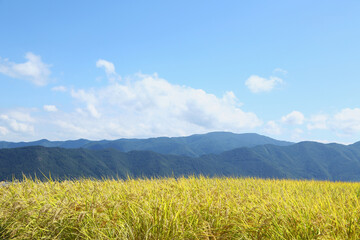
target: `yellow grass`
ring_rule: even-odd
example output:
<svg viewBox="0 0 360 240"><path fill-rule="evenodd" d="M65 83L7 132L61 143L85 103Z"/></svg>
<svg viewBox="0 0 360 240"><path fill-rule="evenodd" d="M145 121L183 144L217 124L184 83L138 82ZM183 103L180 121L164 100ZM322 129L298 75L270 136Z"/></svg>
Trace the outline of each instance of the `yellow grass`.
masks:
<svg viewBox="0 0 360 240"><path fill-rule="evenodd" d="M43 182L26 179L24 181L0 187L0 239L360 239L360 206L359 202L360 192L360 183L305 181L222 178L176 178L137 180L105 180L51 181Z"/></svg>

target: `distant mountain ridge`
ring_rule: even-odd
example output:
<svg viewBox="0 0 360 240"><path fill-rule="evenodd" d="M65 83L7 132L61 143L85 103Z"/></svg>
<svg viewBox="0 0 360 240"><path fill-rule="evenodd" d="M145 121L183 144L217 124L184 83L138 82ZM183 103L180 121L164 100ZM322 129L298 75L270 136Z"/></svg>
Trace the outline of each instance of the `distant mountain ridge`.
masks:
<svg viewBox="0 0 360 240"><path fill-rule="evenodd" d="M127 152L135 150L142 151L151 151L163 154L169 154L194 157L214 153L219 153L241 147L251 147L259 145L270 144L284 146L294 144L290 142L276 140L268 137L253 133L236 134L229 132L212 132L205 134L198 134L185 137L163 137L143 139L129 139L107 140L93 141L84 139L64 141L49 141L45 139L33 142L21 142L17 143L9 142L0 142L0 149L5 148L13 148L33 146L71 148L102 149L107 149L112 148L123 152Z"/></svg>
<svg viewBox="0 0 360 240"><path fill-rule="evenodd" d="M356 143L348 146L339 144L325 144L314 142L301 142L294 144L283 146L269 144L238 148L215 154L207 154L195 157L162 154L151 151L138 151L122 152L112 148L95 150L83 148L79 149L51 148L39 146L33 146L29 147L0 149L0 180L8 180L13 177L20 178L23 174L42 177L50 172L54 178L68 178L91 177L98 178L107 177L124 178L128 176L135 177L158 177L192 175L222 176L274 178L309 179L339 181L360 181L360 144Z"/></svg>

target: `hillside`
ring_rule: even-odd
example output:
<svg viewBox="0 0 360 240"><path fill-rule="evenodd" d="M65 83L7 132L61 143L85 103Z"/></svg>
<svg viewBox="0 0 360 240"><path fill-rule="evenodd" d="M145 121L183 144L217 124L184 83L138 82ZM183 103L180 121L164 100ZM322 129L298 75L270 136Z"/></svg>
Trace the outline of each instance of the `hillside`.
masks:
<svg viewBox="0 0 360 240"><path fill-rule="evenodd" d="M337 144L323 144L315 142L302 142L289 146L279 146L269 145L257 146L248 150L251 152L253 161L257 161L257 168L262 165L266 166L270 166L263 171L267 172L271 169L278 170L278 177L282 177L295 179L313 179L322 180L345 181L360 181L360 146L356 147ZM232 159L234 165L240 164L239 161L243 157L245 149L237 149L226 152L219 155L219 159ZM258 172L258 176L265 177L263 172ZM249 171L249 164L243 167ZM245 160L249 161L250 157Z"/></svg>
<svg viewBox="0 0 360 240"><path fill-rule="evenodd" d="M131 151L126 153L113 149L103 149L99 150L83 149L48 148L42 146L7 149L0 149L0 180L10 180L14 175L17 179L23 174L41 176L50 172L54 178L64 178L93 177L97 178L108 177L126 178L128 175L134 177L157 177L191 175L224 176L245 176L269 178L316 179L320 180L347 181L360 181L360 144L355 144L347 146L336 144L324 144L313 142L302 142L288 146L265 145L248 148L244 147L235 149L217 154L209 154L198 157L192 157L162 154L149 151Z"/></svg>
<svg viewBox="0 0 360 240"><path fill-rule="evenodd" d="M123 152L127 152L135 150L143 151L143 150L156 152L164 154L168 154L188 156L194 157L212 153L219 153L241 147L251 147L259 145L270 144L282 146L291 145L291 142L281 141L264 136L252 133L240 134L236 134L228 132L213 132L211 133L194 135L186 137L175 137L171 138L165 137L142 139L121 139L110 141L111 140L93 141L83 139L68 141L49 141L45 139L33 142L21 142L17 143L7 142L0 142L0 148L14 148L32 146L57 147L66 148L105 149L113 148Z"/></svg>
<svg viewBox="0 0 360 240"><path fill-rule="evenodd" d="M35 174L42 179L44 175L48 176L50 171L52 177L57 178L70 178L89 177L100 178L105 177L126 178L127 176L136 177L149 177L179 175L188 174L206 174L211 171L203 164L198 168L199 159L194 161L190 157L170 156L162 155L154 152L146 151L133 151L128 153L124 153L113 149L101 150L50 148L37 146L30 147L7 149L0 149L0 180L10 180L13 176L16 178L22 178L22 174L35 176Z"/></svg>

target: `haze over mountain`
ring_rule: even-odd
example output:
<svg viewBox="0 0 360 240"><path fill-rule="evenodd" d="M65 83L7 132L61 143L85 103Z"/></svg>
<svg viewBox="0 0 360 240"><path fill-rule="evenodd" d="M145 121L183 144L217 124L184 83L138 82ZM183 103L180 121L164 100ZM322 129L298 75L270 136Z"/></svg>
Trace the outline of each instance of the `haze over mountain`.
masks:
<svg viewBox="0 0 360 240"><path fill-rule="evenodd" d="M41 178L50 173L53 178L68 178L91 177L99 178L106 177L114 177L125 178L129 175L133 177L156 177L189 175L226 176L273 178L309 179L340 181L360 181L360 142L348 146L339 144L324 144L313 142L302 142L291 145L281 146L268 144L251 147L242 147L216 154L208 154L196 157L162 154L150 151L139 151L121 152L115 149L80 149L50 148L39 146L16 148L0 149L0 180L8 180L13 177L21 178L22 174L34 176L34 174Z"/></svg>
<svg viewBox="0 0 360 240"><path fill-rule="evenodd" d="M0 142L0 148L13 148L31 146L57 147L66 148L106 149L112 148L123 152L127 152L135 150L142 150L153 151L158 153L191 156L200 156L204 154L219 153L241 147L251 147L259 145L270 144L284 146L294 144L290 142L276 140L268 137L253 133L237 134L229 132L213 132L205 134L198 134L185 137L175 137L171 138L167 137L152 138L146 139L121 139L110 141L111 140L93 141L83 139L67 141L49 141L45 139L33 142L21 142L17 143L9 142Z"/></svg>

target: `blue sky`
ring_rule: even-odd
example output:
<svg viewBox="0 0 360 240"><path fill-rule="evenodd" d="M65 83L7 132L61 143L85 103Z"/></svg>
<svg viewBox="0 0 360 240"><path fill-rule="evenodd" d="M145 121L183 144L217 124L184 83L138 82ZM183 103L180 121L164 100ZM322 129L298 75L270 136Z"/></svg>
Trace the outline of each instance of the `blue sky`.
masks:
<svg viewBox="0 0 360 240"><path fill-rule="evenodd" d="M360 1L146 1L38 1L0 0L0 140L11 141L28 141L40 139L60 140L84 138L95 139L140 138L162 136L181 136L213 131L254 132L275 138L293 141L314 140L324 142L352 143L360 140L360 78Z"/></svg>

